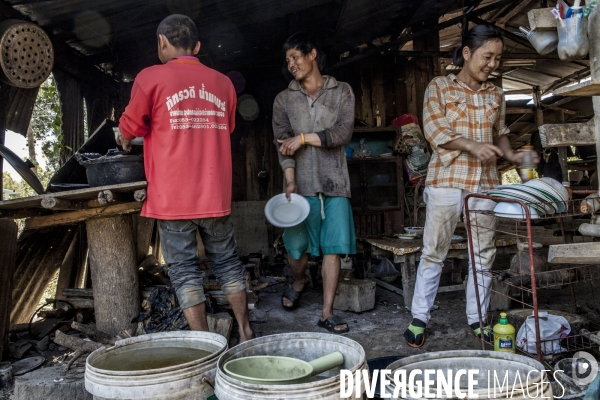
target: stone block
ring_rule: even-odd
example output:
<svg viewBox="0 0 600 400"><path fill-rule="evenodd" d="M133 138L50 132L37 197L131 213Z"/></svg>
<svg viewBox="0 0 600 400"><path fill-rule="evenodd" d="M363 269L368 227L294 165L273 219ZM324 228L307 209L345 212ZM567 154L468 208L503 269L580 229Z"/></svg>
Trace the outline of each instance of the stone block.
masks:
<svg viewBox="0 0 600 400"><path fill-rule="evenodd" d="M552 8L543 8L541 9L534 9L529 11L527 15L528 15L529 24L531 30L557 30L557 21L555 17L551 13Z"/></svg>
<svg viewBox="0 0 600 400"><path fill-rule="evenodd" d="M338 285L334 301L333 308L338 310L345 311L361 312L373 309L375 305L375 292L376 286L375 282L368 280L352 279L344 278L338 282Z"/></svg>

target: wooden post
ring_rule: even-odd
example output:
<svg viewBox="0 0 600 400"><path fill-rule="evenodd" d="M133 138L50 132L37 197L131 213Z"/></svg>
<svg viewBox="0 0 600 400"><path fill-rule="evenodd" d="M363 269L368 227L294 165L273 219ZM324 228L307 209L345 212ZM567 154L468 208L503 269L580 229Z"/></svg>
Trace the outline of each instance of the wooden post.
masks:
<svg viewBox="0 0 600 400"><path fill-rule="evenodd" d="M417 116L422 125L423 105L423 101L426 89L430 81L436 76L442 75L438 56L430 58L418 58L414 60L416 67L414 70L415 80L415 88ZM425 30L429 31L427 34L413 40L413 49L416 51L439 51L440 46L439 37L439 32L433 28L438 24L437 14L436 16L411 27L413 33Z"/></svg>
<svg viewBox="0 0 600 400"><path fill-rule="evenodd" d="M136 325L130 321L140 313L140 298L138 282L136 254L131 216L123 215L106 218L91 219L86 222L87 232L90 254L90 267L94 293L94 306L97 329L112 335L117 335L121 330L135 329Z"/></svg>
<svg viewBox="0 0 600 400"><path fill-rule="evenodd" d="M592 81L596 81L600 80L600 60L597 59L600 57L600 38L598 34L600 27L600 14L599 10L594 10L590 15L588 19L588 35L590 43L589 57L590 63L590 70ZM593 96L592 98L595 117L595 134L597 155L598 153L600 155L600 96ZM600 156L597 160L598 166L597 171L600 171ZM598 173L599 181L600 179L600 173Z"/></svg>
<svg viewBox="0 0 600 400"><path fill-rule="evenodd" d="M565 146L557 147L557 152L559 164L561 168L562 182L569 182L568 174L567 153L567 149ZM563 110L556 110L556 124L564 124L564 114Z"/></svg>
<svg viewBox="0 0 600 400"><path fill-rule="evenodd" d="M15 221L2 219L0 222L0 250L0 361L4 360L3 355L8 344L7 340L10 324L11 299L13 275L15 268L18 230Z"/></svg>
<svg viewBox="0 0 600 400"><path fill-rule="evenodd" d="M70 288L74 287L76 283L78 261L78 254L81 245L80 240L80 228L78 228L69 248L61 265L59 270L59 274L56 286L56 294L54 298L63 299L62 290L66 288Z"/></svg>

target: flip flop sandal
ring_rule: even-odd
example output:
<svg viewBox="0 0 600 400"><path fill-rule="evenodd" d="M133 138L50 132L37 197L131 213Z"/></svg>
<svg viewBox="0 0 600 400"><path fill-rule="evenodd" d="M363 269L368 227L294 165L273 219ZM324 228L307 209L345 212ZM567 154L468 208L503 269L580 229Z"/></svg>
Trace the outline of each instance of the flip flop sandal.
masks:
<svg viewBox="0 0 600 400"><path fill-rule="evenodd" d="M283 294L281 298L281 302L284 309L290 311L296 309L299 305L302 294L304 291L299 292L294 289L293 288L291 284L290 284ZM291 307L288 307L284 305L283 301L284 297L293 303Z"/></svg>
<svg viewBox="0 0 600 400"><path fill-rule="evenodd" d="M336 315L332 315L325 320L326 321L319 320L317 325L322 328L327 329L330 333L337 334L345 333L349 331L348 325L343 319ZM341 330L334 328L339 325L344 325L342 324L346 324L346 328Z"/></svg>
<svg viewBox="0 0 600 400"><path fill-rule="evenodd" d="M404 336L407 344L411 347L415 348L419 348L423 346L425 342L425 327L420 327L416 326L411 323L404 333Z"/></svg>

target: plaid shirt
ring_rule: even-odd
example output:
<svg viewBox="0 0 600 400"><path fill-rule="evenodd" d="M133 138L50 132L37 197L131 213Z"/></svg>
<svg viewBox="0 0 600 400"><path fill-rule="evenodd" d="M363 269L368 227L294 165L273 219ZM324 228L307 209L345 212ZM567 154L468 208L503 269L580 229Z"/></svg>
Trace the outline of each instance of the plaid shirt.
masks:
<svg viewBox="0 0 600 400"><path fill-rule="evenodd" d="M446 150L439 146L461 137L479 142L493 143L494 139L509 132L505 124L505 103L502 90L488 82L484 82L479 90L474 91L452 74L446 77L436 77L430 83L425 93L423 120L425 137L434 149L428 168L426 184L433 187L441 187L458 188L473 192L485 191L493 188L499 184L499 175L495 164L483 164L469 152L457 150Z"/></svg>

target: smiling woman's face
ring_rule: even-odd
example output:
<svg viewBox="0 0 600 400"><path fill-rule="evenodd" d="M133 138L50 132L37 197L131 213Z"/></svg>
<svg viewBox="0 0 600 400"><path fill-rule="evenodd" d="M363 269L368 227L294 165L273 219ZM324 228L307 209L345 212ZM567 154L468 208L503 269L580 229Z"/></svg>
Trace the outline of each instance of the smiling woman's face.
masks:
<svg viewBox="0 0 600 400"><path fill-rule="evenodd" d="M473 52L470 51L468 47L463 48L464 65L463 69L467 72L470 77L475 80L481 82L487 81L487 80L492 72L497 69L500 63L503 47L502 41L498 39L493 39L487 41Z"/></svg>

